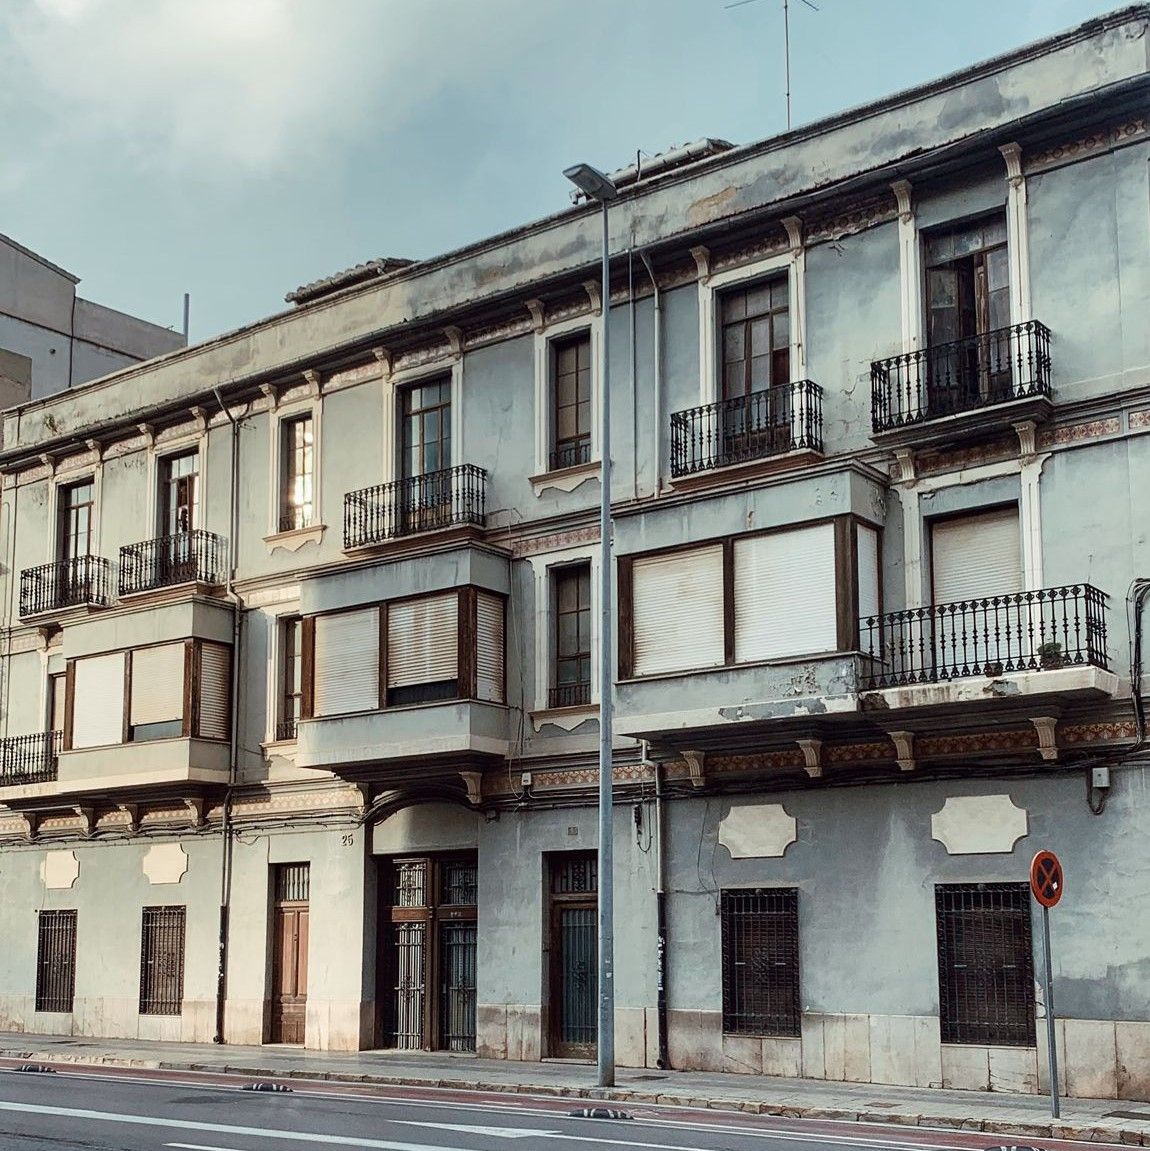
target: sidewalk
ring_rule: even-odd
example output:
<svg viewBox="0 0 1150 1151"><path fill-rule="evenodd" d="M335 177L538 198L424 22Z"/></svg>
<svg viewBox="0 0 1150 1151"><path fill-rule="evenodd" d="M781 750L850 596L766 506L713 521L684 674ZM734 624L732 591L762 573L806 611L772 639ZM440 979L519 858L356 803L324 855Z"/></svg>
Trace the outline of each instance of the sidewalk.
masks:
<svg viewBox="0 0 1150 1151"><path fill-rule="evenodd" d="M523 1063L451 1054L385 1051L350 1053L308 1051L298 1048L195 1045L0 1033L0 1057L39 1063L64 1063L241 1074L278 1079L297 1077L372 1084L434 1087L608 1100L636 1104L661 1104L741 1111L797 1118L834 1119L991 1132L1013 1137L1004 1142L1045 1137L1150 1146L1150 1102L1072 1099L1062 1101L1062 1119L1051 1121L1048 1097L847 1083L715 1073L620 1069L615 1089L595 1088L592 1066L562 1062Z"/></svg>

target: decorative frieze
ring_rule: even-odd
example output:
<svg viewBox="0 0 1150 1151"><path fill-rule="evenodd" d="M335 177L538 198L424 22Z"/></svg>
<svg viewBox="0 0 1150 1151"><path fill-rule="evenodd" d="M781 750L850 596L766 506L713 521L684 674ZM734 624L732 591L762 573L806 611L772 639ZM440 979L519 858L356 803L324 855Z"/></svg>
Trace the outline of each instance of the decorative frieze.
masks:
<svg viewBox="0 0 1150 1151"><path fill-rule="evenodd" d="M1119 434L1122 430L1120 418L1115 416L1075 424L1044 428L1038 436L1039 446L1043 448L1070 444Z"/></svg>
<svg viewBox="0 0 1150 1151"><path fill-rule="evenodd" d="M1137 117L1115 125L1098 129L1073 140L1063 142L1035 152L1024 159L1023 168L1027 175L1069 162L1076 161L1144 137L1147 131L1146 117Z"/></svg>
<svg viewBox="0 0 1150 1151"><path fill-rule="evenodd" d="M872 197L844 208L838 208L833 213L809 218L806 227L806 244L810 246L823 242L841 239L881 224L898 219L898 204L893 193Z"/></svg>

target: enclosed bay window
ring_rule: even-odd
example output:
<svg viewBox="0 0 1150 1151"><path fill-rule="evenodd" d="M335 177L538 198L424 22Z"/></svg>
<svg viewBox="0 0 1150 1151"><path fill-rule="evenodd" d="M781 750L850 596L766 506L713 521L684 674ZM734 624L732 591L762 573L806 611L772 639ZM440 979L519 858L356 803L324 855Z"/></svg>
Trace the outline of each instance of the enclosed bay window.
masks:
<svg viewBox="0 0 1150 1151"><path fill-rule="evenodd" d="M317 718L456 699L471 699L500 703L505 701L505 612L503 596L469 588L307 618L303 620L302 687L303 718Z"/></svg>
<svg viewBox="0 0 1150 1151"><path fill-rule="evenodd" d="M231 653L228 647L216 643L192 640L75 659L69 662L64 725L64 750L78 750L159 739L194 738L222 741L230 737Z"/></svg>
<svg viewBox="0 0 1150 1151"><path fill-rule="evenodd" d="M622 559L619 566L620 634L620 675L624 678L680 672L854 650L858 643L857 622L860 609L877 612L879 589L879 542L876 530L848 516L803 527L752 534L705 545Z"/></svg>

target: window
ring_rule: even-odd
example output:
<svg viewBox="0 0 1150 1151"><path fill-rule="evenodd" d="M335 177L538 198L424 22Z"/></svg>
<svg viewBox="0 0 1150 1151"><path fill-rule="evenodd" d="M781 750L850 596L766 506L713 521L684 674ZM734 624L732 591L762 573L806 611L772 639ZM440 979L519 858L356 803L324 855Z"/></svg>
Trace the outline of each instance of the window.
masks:
<svg viewBox="0 0 1150 1151"><path fill-rule="evenodd" d="M143 1015L180 1015L182 1008L184 973L185 927L185 907L144 907L142 923L141 964L139 1013Z"/></svg>
<svg viewBox="0 0 1150 1151"><path fill-rule="evenodd" d="M476 630L476 675L475 698L481 701L499 703L505 702L505 602L502 597L483 591L476 591L475 596Z"/></svg>
<svg viewBox="0 0 1150 1151"><path fill-rule="evenodd" d="M584 332L576 336L552 342L550 346L550 368L552 380L552 448L549 459L551 471L589 462L591 457L591 341L589 333Z"/></svg>
<svg viewBox="0 0 1150 1151"><path fill-rule="evenodd" d="M49 676L48 693L48 730L52 732L62 732L65 724L66 710L66 695L67 677L63 674L54 674Z"/></svg>
<svg viewBox="0 0 1150 1151"><path fill-rule="evenodd" d="M451 467L451 379L445 378L432 382L415 385L404 390L402 394L402 470L405 478L429 475Z"/></svg>
<svg viewBox="0 0 1150 1151"><path fill-rule="evenodd" d="M878 597L877 534L859 544L860 534L872 530L846 516L809 526L744 535L705 545L619 559L619 673L623 678L687 671L851 650L858 644L859 604L865 602L873 613Z"/></svg>
<svg viewBox="0 0 1150 1151"><path fill-rule="evenodd" d="M936 919L938 946L941 1040L945 1043L1022 1046L1035 1046L1035 1011L1029 888L1026 884L936 885Z"/></svg>
<svg viewBox="0 0 1150 1151"><path fill-rule="evenodd" d="M160 459L159 468L159 531L161 536L173 536L191 531L199 526L199 459L197 451Z"/></svg>
<svg viewBox="0 0 1150 1151"><path fill-rule="evenodd" d="M447 594L399 602L388 605L387 674L387 705L423 703L455 698L459 695L459 610L457 593Z"/></svg>
<svg viewBox="0 0 1150 1151"><path fill-rule="evenodd" d="M280 531L302 530L314 524L314 482L315 450L313 417L310 413L281 421L280 427L280 480L281 484L279 526Z"/></svg>
<svg viewBox="0 0 1150 1151"><path fill-rule="evenodd" d="M75 975L77 912L73 910L42 910L38 916L38 942L35 1011L69 1013L73 1011Z"/></svg>
<svg viewBox="0 0 1150 1151"><path fill-rule="evenodd" d="M314 687L313 714L318 717L372 710L380 707L380 608L370 608L319 616L314 621Z"/></svg>
<svg viewBox="0 0 1150 1151"><path fill-rule="evenodd" d="M553 628L553 682L550 689L549 706L553 708L587 705L590 701L591 677L591 569L589 563L556 569L552 574L553 596L552 610Z"/></svg>
<svg viewBox="0 0 1150 1151"><path fill-rule="evenodd" d="M75 659L69 663L69 695L65 717L65 750L78 750L147 740L188 737L223 741L230 736L231 649L221 643L192 640Z"/></svg>
<svg viewBox="0 0 1150 1151"><path fill-rule="evenodd" d="M801 1016L799 985L798 914L798 889L726 890L721 893L723 1028L725 1033L770 1036L800 1036Z"/></svg>
<svg viewBox="0 0 1150 1151"><path fill-rule="evenodd" d="M280 620L280 655L278 716L276 730L276 740L290 740L296 738L296 724L302 713L302 621L300 617L294 616Z"/></svg>
<svg viewBox="0 0 1150 1151"><path fill-rule="evenodd" d="M186 647L182 642L135 650L131 656L131 682L128 739L134 742L179 737L184 734L184 691Z"/></svg>
<svg viewBox="0 0 1150 1151"><path fill-rule="evenodd" d="M722 398L728 400L749 395L790 382L789 286L786 277L754 284L724 293L720 300Z"/></svg>
<svg viewBox="0 0 1150 1151"><path fill-rule="evenodd" d="M72 560L92 554L94 538L94 514L95 494L94 481L90 479L61 488L59 492L58 517L58 556L61 561Z"/></svg>

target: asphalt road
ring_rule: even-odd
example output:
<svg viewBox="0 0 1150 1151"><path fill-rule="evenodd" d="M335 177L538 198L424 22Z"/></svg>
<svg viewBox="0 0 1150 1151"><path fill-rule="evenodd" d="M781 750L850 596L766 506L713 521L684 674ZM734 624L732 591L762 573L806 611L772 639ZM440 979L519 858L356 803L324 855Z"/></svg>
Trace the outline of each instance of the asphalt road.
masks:
<svg viewBox="0 0 1150 1151"><path fill-rule="evenodd" d="M570 1113L583 1105L571 1100L497 1097L425 1090L359 1089L320 1083L293 1083L291 1093L266 1093L243 1090L243 1081L214 1076L74 1072L43 1074L0 1070L0 1151L317 1151L321 1148L358 1148L376 1151L734 1151L812 1151L853 1147L873 1151L972 1151L997 1145L995 1136L783 1120L741 1114L640 1106L629 1110L630 1119L577 1118ZM1043 1142L1052 1151L1077 1145Z"/></svg>

